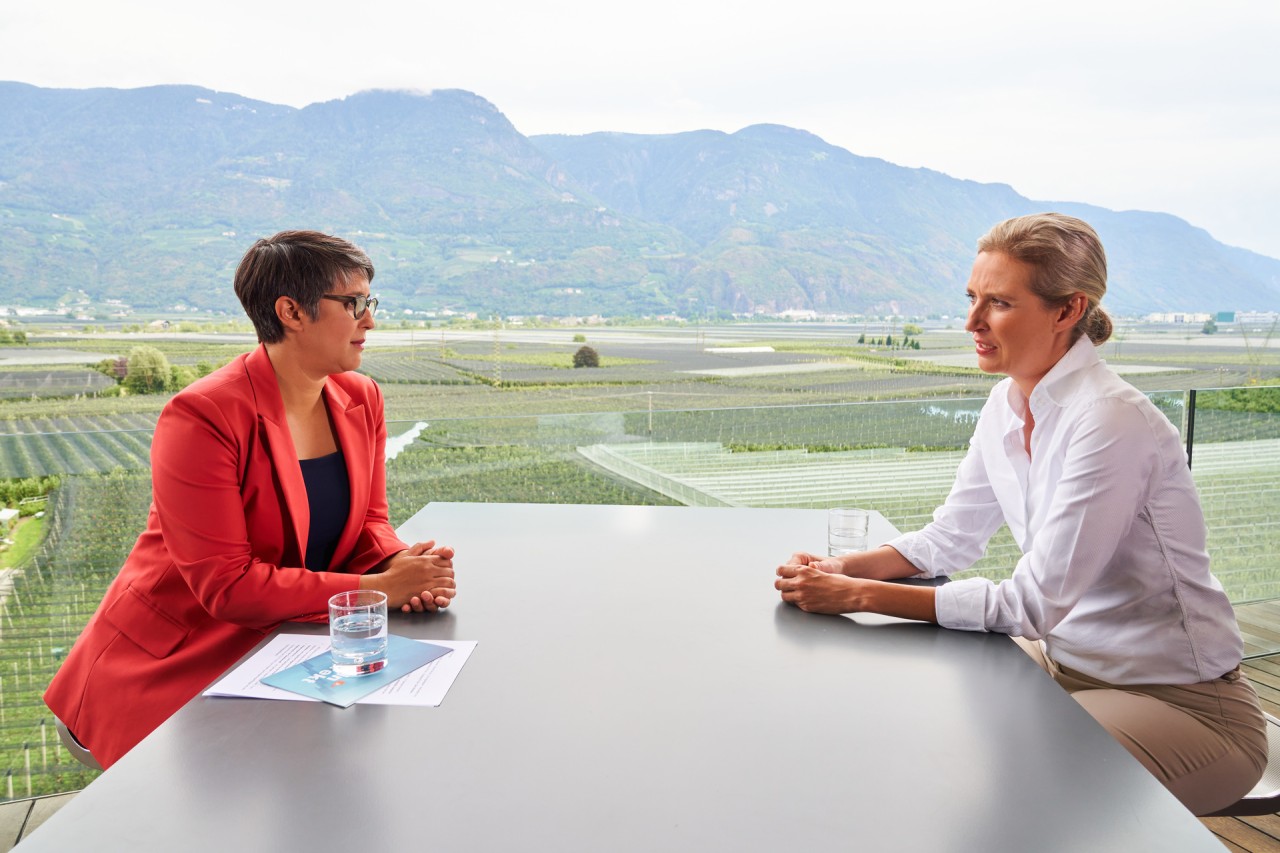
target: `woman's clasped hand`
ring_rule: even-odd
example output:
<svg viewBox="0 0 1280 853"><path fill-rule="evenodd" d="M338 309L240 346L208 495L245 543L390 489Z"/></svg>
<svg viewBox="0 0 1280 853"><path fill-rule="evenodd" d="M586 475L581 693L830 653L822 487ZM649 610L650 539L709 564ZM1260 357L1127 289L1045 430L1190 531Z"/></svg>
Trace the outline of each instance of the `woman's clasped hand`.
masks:
<svg viewBox="0 0 1280 853"><path fill-rule="evenodd" d="M777 568L775 586L781 593L782 600L808 612L832 614L854 612L857 608L857 592L861 579L845 576L841 560L799 551L791 555L787 562Z"/></svg>
<svg viewBox="0 0 1280 853"><path fill-rule="evenodd" d="M389 557L369 573L361 577L360 588L379 590L387 594L389 607L398 607L404 612L428 612L447 607L456 593L453 564L454 550L447 546L436 546L434 541L419 542Z"/></svg>

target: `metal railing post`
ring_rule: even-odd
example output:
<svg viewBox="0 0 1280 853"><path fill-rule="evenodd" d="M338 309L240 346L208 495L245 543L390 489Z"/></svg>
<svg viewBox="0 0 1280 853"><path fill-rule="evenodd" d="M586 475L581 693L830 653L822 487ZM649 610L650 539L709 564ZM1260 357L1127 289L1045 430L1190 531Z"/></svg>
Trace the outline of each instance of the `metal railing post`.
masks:
<svg viewBox="0 0 1280 853"><path fill-rule="evenodd" d="M1186 451L1188 467L1191 468L1193 446L1194 442L1194 429L1196 405L1196 397L1197 393L1195 389L1188 390L1186 421Z"/></svg>

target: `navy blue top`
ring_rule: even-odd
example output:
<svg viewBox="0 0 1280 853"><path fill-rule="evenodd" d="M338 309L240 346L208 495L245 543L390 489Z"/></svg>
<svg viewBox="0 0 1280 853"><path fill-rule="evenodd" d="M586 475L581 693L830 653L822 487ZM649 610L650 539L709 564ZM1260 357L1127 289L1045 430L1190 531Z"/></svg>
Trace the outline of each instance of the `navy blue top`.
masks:
<svg viewBox="0 0 1280 853"><path fill-rule="evenodd" d="M350 510L350 493L349 480L343 453L339 450L326 456L300 460L301 470L305 483L310 511L309 531L305 559L305 567L313 571L327 571Z"/></svg>

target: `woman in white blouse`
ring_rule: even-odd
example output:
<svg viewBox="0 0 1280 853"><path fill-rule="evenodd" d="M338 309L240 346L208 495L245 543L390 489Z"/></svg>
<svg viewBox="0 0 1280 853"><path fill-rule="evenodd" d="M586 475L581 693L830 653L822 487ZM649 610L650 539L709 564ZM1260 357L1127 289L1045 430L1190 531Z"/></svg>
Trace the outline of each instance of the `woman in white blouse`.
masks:
<svg viewBox="0 0 1280 853"><path fill-rule="evenodd" d="M1079 218L1039 213L1002 222L980 239L967 293L971 305L967 322L982 370L1007 376L992 390L947 500L927 526L872 551L835 558L799 552L777 571L782 600L808 611L827 613L874 612L936 622L948 628L1007 632L1193 812L1204 815L1236 801L1260 778L1268 753L1264 721L1255 692L1238 670L1243 647L1231 606L1209 567L1202 512L1177 431L1149 400L1106 367L1094 349L1111 335L1111 321L1099 305L1106 288L1106 259L1096 232ZM1006 522L1023 551L1011 577L999 583L973 577L934 588L885 583L886 579L946 575L969 567L981 556L990 537Z"/></svg>

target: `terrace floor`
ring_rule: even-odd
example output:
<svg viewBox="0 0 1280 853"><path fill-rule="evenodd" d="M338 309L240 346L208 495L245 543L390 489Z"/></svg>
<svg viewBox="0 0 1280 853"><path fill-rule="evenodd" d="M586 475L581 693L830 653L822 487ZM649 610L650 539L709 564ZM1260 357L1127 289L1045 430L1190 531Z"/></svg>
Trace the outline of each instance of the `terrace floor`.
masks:
<svg viewBox="0 0 1280 853"><path fill-rule="evenodd" d="M1255 817L1231 818L1203 818L1201 822L1220 839L1228 851L1255 853L1280 853L1280 814ZM75 796L76 791L67 793L0 803L0 853L9 850ZM1237 616L1248 654L1250 647L1267 646L1274 649L1280 641L1280 600L1236 607ZM1249 659L1242 664L1242 670L1257 690L1264 710L1280 718L1280 652L1268 655Z"/></svg>
<svg viewBox="0 0 1280 853"><path fill-rule="evenodd" d="M8 851L28 834L33 831L60 808L72 799L77 792L66 793L0 803L0 851Z"/></svg>

